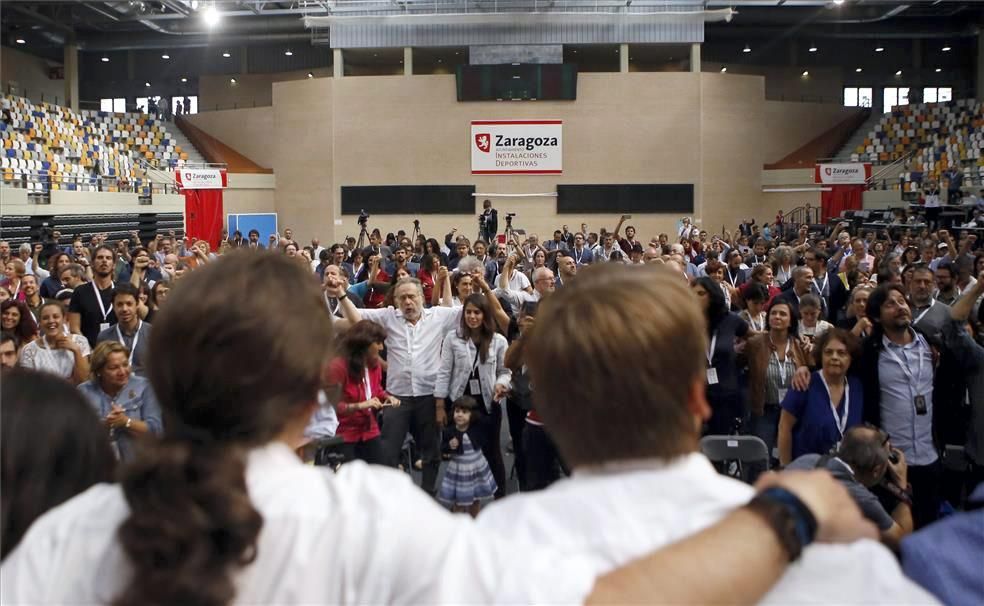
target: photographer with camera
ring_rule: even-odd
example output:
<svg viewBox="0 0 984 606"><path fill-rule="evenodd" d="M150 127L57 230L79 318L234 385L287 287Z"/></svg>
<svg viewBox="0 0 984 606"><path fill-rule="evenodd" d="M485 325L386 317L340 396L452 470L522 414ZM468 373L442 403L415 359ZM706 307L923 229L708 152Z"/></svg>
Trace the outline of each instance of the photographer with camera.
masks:
<svg viewBox="0 0 984 606"><path fill-rule="evenodd" d="M878 527L883 542L890 547L896 546L901 539L913 531L912 507L912 489L908 481L908 466L903 452L891 446L888 433L869 424L848 429L833 455L806 454L793 461L786 469L797 470L825 469L844 485L865 516ZM885 505L886 501L892 506L890 514Z"/></svg>
<svg viewBox="0 0 984 606"><path fill-rule="evenodd" d="M498 211L492 207L491 200L487 199L483 201L483 211L479 216L479 239L488 242L493 242L498 232Z"/></svg>

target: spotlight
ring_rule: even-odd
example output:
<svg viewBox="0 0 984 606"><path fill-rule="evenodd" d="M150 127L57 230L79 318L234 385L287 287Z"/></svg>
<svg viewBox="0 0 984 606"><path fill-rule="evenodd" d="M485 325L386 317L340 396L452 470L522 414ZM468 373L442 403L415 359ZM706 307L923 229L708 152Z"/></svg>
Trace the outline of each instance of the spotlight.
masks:
<svg viewBox="0 0 984 606"><path fill-rule="evenodd" d="M726 73L727 71L727 67L722 67L720 71L722 73Z"/></svg>
<svg viewBox="0 0 984 606"><path fill-rule="evenodd" d="M951 47L949 46L945 46L941 48L942 52L947 52L951 51Z"/></svg>
<svg viewBox="0 0 984 606"><path fill-rule="evenodd" d="M289 49L287 49L284 54L286 55L284 56L288 56L288 57L293 55L292 51Z"/></svg>
<svg viewBox="0 0 984 606"><path fill-rule="evenodd" d="M179 80L183 83L185 83L187 82L187 78L185 77L183 77Z"/></svg>
<svg viewBox="0 0 984 606"><path fill-rule="evenodd" d="M803 71L801 75L803 77L808 77L809 75L809 71Z"/></svg>
<svg viewBox="0 0 984 606"><path fill-rule="evenodd" d="M221 18L220 12L216 9L213 4L205 9L203 15L203 19L206 25L210 28L215 27L219 22Z"/></svg>
<svg viewBox="0 0 984 606"><path fill-rule="evenodd" d="M164 60L169 60L170 58L171 57L167 54L162 54L161 57Z"/></svg>
<svg viewBox="0 0 984 606"><path fill-rule="evenodd" d="M855 69L856 73L861 73L863 71L861 67L859 67Z"/></svg>
<svg viewBox="0 0 984 606"><path fill-rule="evenodd" d="M230 58L231 56L231 54L227 51L222 53L222 57L226 58Z"/></svg>
<svg viewBox="0 0 984 606"><path fill-rule="evenodd" d="M901 71L903 70L898 70L895 72L895 76L901 76L903 72Z"/></svg>
<svg viewBox="0 0 984 606"><path fill-rule="evenodd" d="M26 40L22 38L18 38L14 41L18 44L21 45L26 44Z"/></svg>
<svg viewBox="0 0 984 606"><path fill-rule="evenodd" d="M110 60L107 56L103 56L102 58L101 56L101 62L105 62L104 63L111 61Z"/></svg>
<svg viewBox="0 0 984 606"><path fill-rule="evenodd" d="M149 82L145 82L145 87L150 87L151 85L151 83Z"/></svg>
<svg viewBox="0 0 984 606"><path fill-rule="evenodd" d="M230 84L235 85L237 82L238 81L234 78L231 78L230 80Z"/></svg>
<svg viewBox="0 0 984 606"><path fill-rule="evenodd" d="M744 47L742 52L745 53L750 53L751 51L751 49L749 45L747 43Z"/></svg>
<svg viewBox="0 0 984 606"><path fill-rule="evenodd" d="M313 73L309 72L307 74L307 78L312 78L314 77Z"/></svg>
<svg viewBox="0 0 984 606"><path fill-rule="evenodd" d="M883 52L884 50L884 48L880 46L875 48L875 52Z"/></svg>
<svg viewBox="0 0 984 606"><path fill-rule="evenodd" d="M818 47L814 46L811 46L808 50L809 52L814 53L818 51Z"/></svg>
<svg viewBox="0 0 984 606"><path fill-rule="evenodd" d="M937 68L933 71L935 71L935 73L939 73L943 70L941 68Z"/></svg>

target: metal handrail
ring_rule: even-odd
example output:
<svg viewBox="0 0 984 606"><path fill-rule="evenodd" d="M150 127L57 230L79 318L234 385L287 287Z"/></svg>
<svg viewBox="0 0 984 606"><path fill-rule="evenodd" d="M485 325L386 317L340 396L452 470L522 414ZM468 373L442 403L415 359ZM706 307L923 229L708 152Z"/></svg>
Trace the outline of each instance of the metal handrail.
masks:
<svg viewBox="0 0 984 606"><path fill-rule="evenodd" d="M881 176L885 173L891 170L901 163L908 162L921 148L917 147L898 159L889 164L881 166L881 167L877 173L873 173L871 177L866 180L866 185L869 186L873 183L879 180L886 180Z"/></svg>
<svg viewBox="0 0 984 606"><path fill-rule="evenodd" d="M16 189L27 189L40 194L51 192L50 184L65 185L74 185L84 187L95 187L98 192L110 193L107 188L115 187L118 192L129 193L156 193L169 194L178 193L176 185L158 182L148 178L142 179L139 185L134 180L122 180L119 176L95 175L88 173L83 175L69 174L60 174L52 175L43 170L12 168L13 179L9 180L4 177L1 184L5 187L12 187ZM31 188L30 185L42 185L38 188ZM61 191L87 191L65 189ZM114 185L107 185L106 181L110 181Z"/></svg>

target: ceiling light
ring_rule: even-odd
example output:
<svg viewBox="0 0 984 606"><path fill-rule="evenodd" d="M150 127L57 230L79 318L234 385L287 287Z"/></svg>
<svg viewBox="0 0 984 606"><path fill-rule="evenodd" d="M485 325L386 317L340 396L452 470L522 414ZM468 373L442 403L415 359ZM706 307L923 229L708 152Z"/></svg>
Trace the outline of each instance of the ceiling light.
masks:
<svg viewBox="0 0 984 606"><path fill-rule="evenodd" d="M170 58L171 57L167 54L163 54L162 53L161 58L165 60L169 60Z"/></svg>
<svg viewBox="0 0 984 606"><path fill-rule="evenodd" d="M838 6L844 4L844 0L833 0L833 3Z"/></svg>
<svg viewBox="0 0 984 606"><path fill-rule="evenodd" d="M288 57L293 55L292 51L289 49L287 49L284 54L286 55L284 56L288 56Z"/></svg>
<svg viewBox="0 0 984 606"><path fill-rule="evenodd" d="M803 71L801 75L803 77L808 77L809 75L809 71Z"/></svg>
<svg viewBox="0 0 984 606"><path fill-rule="evenodd" d="M945 46L940 49L944 52L948 52L951 51L951 47L949 46Z"/></svg>
<svg viewBox="0 0 984 606"><path fill-rule="evenodd" d="M895 72L895 76L901 76L903 72L901 71L903 70L899 70Z"/></svg>
<svg viewBox="0 0 984 606"><path fill-rule="evenodd" d="M818 51L818 48L815 46L811 46L808 50L809 52L814 53Z"/></svg>
<svg viewBox="0 0 984 606"><path fill-rule="evenodd" d="M107 56L103 56L102 58L101 56L101 62L109 62L110 60Z"/></svg>
<svg viewBox="0 0 984 606"><path fill-rule="evenodd" d="M313 73L309 72L307 74L307 78L312 78L314 77Z"/></svg>
<svg viewBox="0 0 984 606"><path fill-rule="evenodd" d="M191 0L190 5L192 9L193 10L197 10L199 7L199 1L197 0Z"/></svg>
<svg viewBox="0 0 984 606"><path fill-rule="evenodd" d="M437 58L437 62L442 64L443 60L439 58L438 60Z"/></svg>
<svg viewBox="0 0 984 606"><path fill-rule="evenodd" d="M180 81L183 83L185 83L187 82L187 78L186 77L182 77Z"/></svg>
<svg viewBox="0 0 984 606"><path fill-rule="evenodd" d="M720 71L722 73L726 73L727 71L727 67L722 67Z"/></svg>
<svg viewBox="0 0 984 606"><path fill-rule="evenodd" d="M231 54L227 51L222 53L222 57L226 58L230 58L231 56Z"/></svg>
<svg viewBox="0 0 984 606"><path fill-rule="evenodd" d="M745 53L750 53L751 51L751 50L750 46L746 44L744 47L742 52Z"/></svg>
<svg viewBox="0 0 984 606"><path fill-rule="evenodd" d="M855 69L856 74L857 73L861 73L863 71L861 67L859 67Z"/></svg>
<svg viewBox="0 0 984 606"><path fill-rule="evenodd" d="M14 41L18 44L22 44L20 45L26 44L26 40L22 38L18 38Z"/></svg>
<svg viewBox="0 0 984 606"><path fill-rule="evenodd" d="M216 26L219 22L221 18L220 12L213 5L206 8L203 14L203 18L206 25L211 28Z"/></svg>
<svg viewBox="0 0 984 606"><path fill-rule="evenodd" d="M941 68L936 68L935 71L935 73L940 73L942 71Z"/></svg>
<svg viewBox="0 0 984 606"><path fill-rule="evenodd" d="M231 78L230 80L230 84L235 85L237 82L238 81L234 78Z"/></svg>
<svg viewBox="0 0 984 606"><path fill-rule="evenodd" d="M875 48L875 52L883 52L884 50L884 48L879 46Z"/></svg>
<svg viewBox="0 0 984 606"><path fill-rule="evenodd" d="M151 85L151 83L149 82L145 82L145 87L150 87Z"/></svg>

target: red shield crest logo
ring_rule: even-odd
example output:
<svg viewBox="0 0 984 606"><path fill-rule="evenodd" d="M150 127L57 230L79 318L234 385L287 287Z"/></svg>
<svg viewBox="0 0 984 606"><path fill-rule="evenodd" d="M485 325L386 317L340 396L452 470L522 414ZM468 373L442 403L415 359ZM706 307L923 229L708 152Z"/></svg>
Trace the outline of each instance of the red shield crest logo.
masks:
<svg viewBox="0 0 984 606"><path fill-rule="evenodd" d="M825 173L827 176L831 176L832 172L832 170L830 167L826 167L825 169Z"/></svg>
<svg viewBox="0 0 984 606"><path fill-rule="evenodd" d="M476 133L474 136L476 147L481 151L485 153L490 152L491 144L491 137L489 133Z"/></svg>

